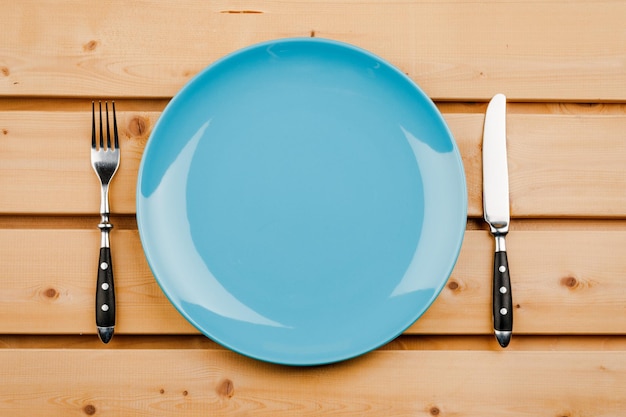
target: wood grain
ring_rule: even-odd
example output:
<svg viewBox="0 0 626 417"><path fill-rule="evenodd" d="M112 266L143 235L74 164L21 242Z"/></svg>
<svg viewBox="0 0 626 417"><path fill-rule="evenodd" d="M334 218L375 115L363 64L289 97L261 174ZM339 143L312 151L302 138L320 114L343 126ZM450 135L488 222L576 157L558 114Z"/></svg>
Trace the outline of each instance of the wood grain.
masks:
<svg viewBox="0 0 626 417"><path fill-rule="evenodd" d="M626 258L621 255L626 244L626 231L569 230L553 231L529 231L512 231L507 239L512 280L516 334L609 334L618 335L626 333L626 288L623 275L626 270ZM0 229L0 264L4 265L0 282L0 317L9 319L0 320L0 334L94 334L93 311L95 276L99 239L98 230ZM468 230L458 262L445 288L430 309L408 330L406 334L491 334L491 273L493 254L493 243L488 231ZM143 254L137 230L114 230L111 237L115 269L118 310L117 334L197 334L196 330L177 313L162 293L151 273Z"/></svg>
<svg viewBox="0 0 626 417"><path fill-rule="evenodd" d="M188 1L176 2L146 1L129 3L122 0L88 4L79 0L56 2L30 0L11 3L0 16L0 27L4 35L0 51L0 94L8 96L137 97L171 97L192 77L205 67L228 53L257 42L284 37L323 37L351 43L376 53L409 75L433 98L444 100L486 100L497 92L502 92L517 100L598 101L623 101L626 97L626 29L623 23L626 7L625 2L584 0L562 2L454 1L407 0L391 2L380 0L352 2L290 0L286 1Z"/></svg>
<svg viewBox="0 0 626 417"><path fill-rule="evenodd" d="M559 352L558 356L548 351L505 352L499 351L377 351L347 362L323 367L289 368L259 363L231 352L219 350L24 350L2 349L0 353L0 366L5 377L0 381L0 413L17 417L37 415L56 416L78 415L145 416L175 415L186 416L231 415L279 416L305 415L414 416L510 417L561 416L595 416L606 417L619 415L625 406L623 393L626 389L626 356L621 352Z"/></svg>
<svg viewBox="0 0 626 417"><path fill-rule="evenodd" d="M326 0L104 1L0 0L0 309L0 416L239 416L588 417L626 416L626 164L626 1L616 0L439 0ZM461 151L467 179L469 204L465 239L456 267L433 306L399 337L363 357L319 367L281 367L245 358L211 341L186 322L165 297L151 273L140 244L135 217L135 189L139 163L152 130L167 103L191 78L224 55L257 42L284 37L321 37L347 42L371 51L401 69L433 99L449 125ZM503 350L493 337L491 319L491 274L494 245L482 219L482 131L487 101L500 91L508 96L508 141L512 223L507 242L512 279L515 322L512 343ZM111 187L114 229L111 236L118 297L118 323L112 343L103 345L94 333L94 290L99 237L97 228L98 183L89 163L90 100L115 99L122 142L122 165Z"/></svg>
<svg viewBox="0 0 626 417"><path fill-rule="evenodd" d="M511 113L507 118L511 208L513 217L626 218L626 194L614 191L626 188L626 171L622 168L626 157L626 114L541 114ZM98 183L89 161L89 145L91 130L91 111L10 111L0 113L0 154L4 155L0 168L0 213L84 215L96 213L99 206ZM118 120L122 152L122 164L111 186L111 202L113 213L134 214L136 178L143 151L160 111L125 111L120 107ZM484 113L443 113L459 147L465 168L468 190L468 216L482 218L482 135Z"/></svg>
<svg viewBox="0 0 626 417"><path fill-rule="evenodd" d="M0 152L4 156L0 168L0 192L3 196L0 204L3 213L33 213L78 214L97 213L99 209L99 182L91 166L90 159L91 127L91 102L87 112L0 112ZM122 154L122 162L111 186L110 193L112 211L118 213L134 212L136 179L141 156L151 128L160 113L148 112L118 112L117 116Z"/></svg>

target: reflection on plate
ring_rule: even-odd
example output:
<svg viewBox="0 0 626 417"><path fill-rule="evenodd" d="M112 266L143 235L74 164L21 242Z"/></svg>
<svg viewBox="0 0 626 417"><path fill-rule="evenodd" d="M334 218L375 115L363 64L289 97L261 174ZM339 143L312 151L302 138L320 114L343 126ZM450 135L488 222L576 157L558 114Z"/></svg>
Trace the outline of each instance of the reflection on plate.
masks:
<svg viewBox="0 0 626 417"><path fill-rule="evenodd" d="M410 79L376 55L343 43L315 38L276 40L240 50L211 65L189 82L169 103L152 132L141 163L137 189L137 214L139 231L148 262L162 290L179 312L205 335L242 354L265 361L294 365L314 365L344 360L372 350L397 336L422 315L441 291L457 259L466 225L467 195L463 168L457 146L434 104Z"/></svg>

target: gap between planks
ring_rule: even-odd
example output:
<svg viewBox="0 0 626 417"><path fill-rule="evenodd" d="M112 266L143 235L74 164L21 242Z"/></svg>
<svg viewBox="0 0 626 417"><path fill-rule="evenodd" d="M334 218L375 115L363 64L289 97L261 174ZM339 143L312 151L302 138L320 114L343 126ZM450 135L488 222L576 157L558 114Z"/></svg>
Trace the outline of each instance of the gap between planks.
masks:
<svg viewBox="0 0 626 417"><path fill-rule="evenodd" d="M101 96L90 98L36 97L0 97L0 112L9 111L56 111L61 112L90 111L92 100L113 100L117 102L117 107L127 111L159 112L164 110L172 97L156 98L140 98L132 99ZM507 106L507 112L511 114L552 114L575 115L626 115L626 103L590 102L518 102L508 101ZM474 102L446 101L436 100L435 104L442 113L485 113L488 101Z"/></svg>
<svg viewBox="0 0 626 417"><path fill-rule="evenodd" d="M626 230L626 219L614 218L604 218L600 219L586 218L515 218L511 220L510 231L549 230L574 230L621 231ZM99 221L99 215L82 216L74 215L19 215L8 214L0 216L0 229L57 229L80 230L96 228ZM121 215L112 214L111 220L117 230L137 230L136 216L131 214ZM488 230L486 223L480 218L467 218L466 230Z"/></svg>
<svg viewBox="0 0 626 417"><path fill-rule="evenodd" d="M501 349L492 335L403 335L376 350L411 351L427 350L514 351L626 351L626 335L616 336L604 336L600 335L580 336L561 335L557 336L521 335L514 335L515 342L505 350ZM99 349L103 350L118 349L183 349L228 350L226 348L208 338L201 335L116 335L109 344L105 345L101 343L95 334L85 334L81 335L0 335L0 349Z"/></svg>

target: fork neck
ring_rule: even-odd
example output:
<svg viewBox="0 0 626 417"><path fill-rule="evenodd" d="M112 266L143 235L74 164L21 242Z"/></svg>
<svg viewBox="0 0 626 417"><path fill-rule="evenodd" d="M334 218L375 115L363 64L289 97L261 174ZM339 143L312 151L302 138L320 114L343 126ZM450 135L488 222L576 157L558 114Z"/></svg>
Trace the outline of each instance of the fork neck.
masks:
<svg viewBox="0 0 626 417"><path fill-rule="evenodd" d="M101 185L101 196L100 213L102 217L102 223L108 223L108 219L110 212L109 200L108 196L109 186L108 182Z"/></svg>
<svg viewBox="0 0 626 417"><path fill-rule="evenodd" d="M114 227L110 222L110 213L108 193L109 188L108 183L104 183L106 184L102 184L101 191L101 204L100 208L101 220L97 227L101 230L101 248L106 248L110 247L109 231Z"/></svg>

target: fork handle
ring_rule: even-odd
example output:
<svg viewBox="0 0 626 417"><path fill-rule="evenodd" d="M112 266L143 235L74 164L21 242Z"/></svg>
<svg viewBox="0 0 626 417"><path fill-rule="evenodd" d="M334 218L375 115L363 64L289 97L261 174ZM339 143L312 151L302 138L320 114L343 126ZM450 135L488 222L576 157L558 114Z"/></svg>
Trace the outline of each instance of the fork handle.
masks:
<svg viewBox="0 0 626 417"><path fill-rule="evenodd" d="M114 281L112 263L111 251L109 247L101 247L99 257L96 294L96 324L98 328L98 332L101 339L104 343L108 343L112 336L116 318L115 313L115 302Z"/></svg>

